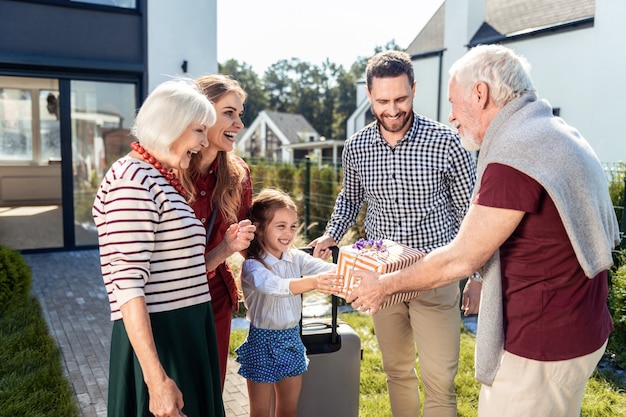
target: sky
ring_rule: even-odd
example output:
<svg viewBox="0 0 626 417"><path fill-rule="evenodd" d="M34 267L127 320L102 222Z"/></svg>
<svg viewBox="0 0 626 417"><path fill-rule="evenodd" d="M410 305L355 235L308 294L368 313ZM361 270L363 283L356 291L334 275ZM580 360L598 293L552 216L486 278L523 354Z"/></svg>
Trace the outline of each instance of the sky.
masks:
<svg viewBox="0 0 626 417"><path fill-rule="evenodd" d="M232 58L249 65L261 77L268 67L280 60L295 58L319 66L328 59L332 63L342 65L347 71L358 58L372 56L377 45L383 47L392 40L403 49L407 48L443 2L443 0L307 0L217 0L217 62L222 63Z"/></svg>

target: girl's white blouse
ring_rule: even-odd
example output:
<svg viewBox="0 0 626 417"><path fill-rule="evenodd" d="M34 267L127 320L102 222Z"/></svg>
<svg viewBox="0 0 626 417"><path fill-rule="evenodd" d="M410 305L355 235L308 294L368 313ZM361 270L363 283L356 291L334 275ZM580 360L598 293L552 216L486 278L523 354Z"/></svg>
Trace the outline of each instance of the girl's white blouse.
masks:
<svg viewBox="0 0 626 417"><path fill-rule="evenodd" d="M268 253L263 260L271 269L266 268L262 263L254 259L248 259L243 262L241 279L246 308L248 309L247 318L254 327L263 329L278 330L293 328L299 323L302 312L302 294L293 295L288 288L291 280L320 273L336 271L336 265L321 259L312 256L305 252L298 249L292 249L283 253L281 260Z"/></svg>

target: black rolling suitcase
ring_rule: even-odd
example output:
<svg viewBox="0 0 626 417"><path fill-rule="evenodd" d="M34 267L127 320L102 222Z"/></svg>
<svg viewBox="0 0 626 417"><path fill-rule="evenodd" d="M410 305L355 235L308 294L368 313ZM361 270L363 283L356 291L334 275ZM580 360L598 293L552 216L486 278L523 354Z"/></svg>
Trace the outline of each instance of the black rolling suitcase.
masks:
<svg viewBox="0 0 626 417"><path fill-rule="evenodd" d="M359 394L361 350L360 337L347 323L338 323L337 317L338 307L338 297L332 296L332 313L330 319L319 318L303 319L302 324L302 339L307 351L309 362L308 370L304 373L298 408L298 417L358 417L359 407ZM333 252L333 261L337 262L338 248L334 247Z"/></svg>

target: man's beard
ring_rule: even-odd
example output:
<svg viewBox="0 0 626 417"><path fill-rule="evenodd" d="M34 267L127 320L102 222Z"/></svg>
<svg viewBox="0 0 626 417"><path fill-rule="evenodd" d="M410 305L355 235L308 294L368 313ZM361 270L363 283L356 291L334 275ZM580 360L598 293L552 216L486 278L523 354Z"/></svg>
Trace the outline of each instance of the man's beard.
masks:
<svg viewBox="0 0 626 417"><path fill-rule="evenodd" d="M480 149L481 145L481 144L475 136L471 135L460 135L461 143L463 147L464 148L469 151L476 151Z"/></svg>
<svg viewBox="0 0 626 417"><path fill-rule="evenodd" d="M396 128L392 128L386 123L384 121L383 117L379 116L378 114L374 114L375 117L378 122L384 129L385 130L392 133L401 131L405 128L407 124L411 119L413 113L412 111L404 113L406 117L401 121L400 126Z"/></svg>

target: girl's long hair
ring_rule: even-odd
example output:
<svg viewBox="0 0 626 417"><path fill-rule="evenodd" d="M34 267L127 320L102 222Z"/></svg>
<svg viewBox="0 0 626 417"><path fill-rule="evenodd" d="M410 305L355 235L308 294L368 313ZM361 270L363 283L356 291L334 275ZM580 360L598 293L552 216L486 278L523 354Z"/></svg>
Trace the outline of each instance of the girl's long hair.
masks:
<svg viewBox="0 0 626 417"><path fill-rule="evenodd" d="M280 209L286 209L293 210L297 215L297 206L289 195L279 190L267 188L261 191L254 199L250 211L250 219L256 226L255 237L250 243L247 253L247 258L252 259L256 259L269 269L268 265L263 260L267 252L267 246L265 240L265 236L268 225L273 219L276 212Z"/></svg>

